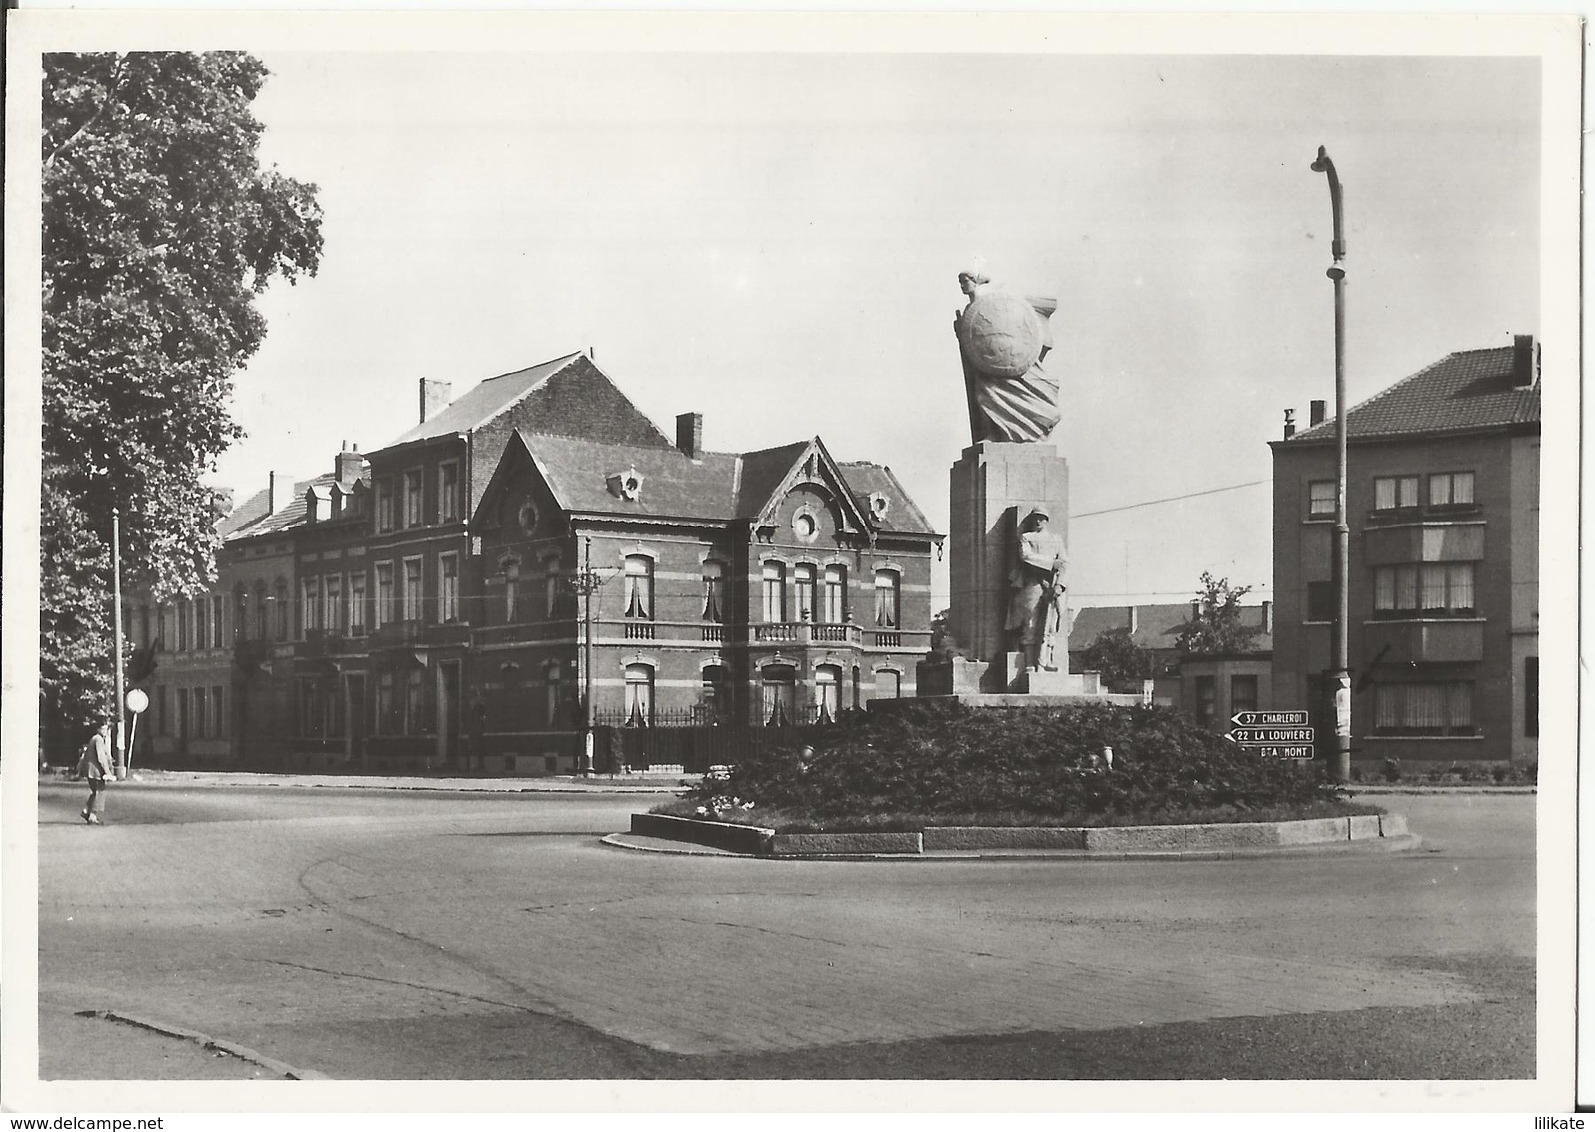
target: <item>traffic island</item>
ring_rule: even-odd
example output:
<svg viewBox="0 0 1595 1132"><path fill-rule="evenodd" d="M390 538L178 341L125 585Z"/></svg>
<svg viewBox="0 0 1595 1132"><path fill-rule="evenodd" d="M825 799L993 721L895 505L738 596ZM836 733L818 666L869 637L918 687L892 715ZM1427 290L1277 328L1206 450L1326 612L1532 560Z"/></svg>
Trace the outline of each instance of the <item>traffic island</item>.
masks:
<svg viewBox="0 0 1595 1132"><path fill-rule="evenodd" d="M710 819L634 813L630 833L640 837L704 846L752 857L799 858L954 855L992 851L1054 851L1060 855L1207 854L1339 845L1360 842L1371 847L1383 841L1385 848L1409 848L1417 844L1402 815L1384 814L1286 821L1103 827L928 827L918 832L779 833L772 829ZM607 839L608 843L625 846L625 841Z"/></svg>

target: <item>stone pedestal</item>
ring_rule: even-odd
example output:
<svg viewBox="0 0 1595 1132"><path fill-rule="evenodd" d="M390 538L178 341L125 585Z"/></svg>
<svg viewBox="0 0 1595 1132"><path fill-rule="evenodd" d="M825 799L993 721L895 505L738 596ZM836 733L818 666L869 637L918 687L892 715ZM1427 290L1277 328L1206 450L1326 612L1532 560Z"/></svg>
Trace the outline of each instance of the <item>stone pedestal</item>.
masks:
<svg viewBox="0 0 1595 1132"><path fill-rule="evenodd" d="M949 630L972 661L994 662L997 668L1006 668L1004 629L1009 600L1008 573L1011 568L1018 525L1033 507L1043 507L1049 514L1051 528L1068 540L1068 466L1053 444L981 441L965 449L951 471L949 550L950 601ZM1015 674L1005 671L1001 677L989 672L983 691L1006 691ZM1067 645L1059 649L1056 661L1061 671L1067 668Z"/></svg>

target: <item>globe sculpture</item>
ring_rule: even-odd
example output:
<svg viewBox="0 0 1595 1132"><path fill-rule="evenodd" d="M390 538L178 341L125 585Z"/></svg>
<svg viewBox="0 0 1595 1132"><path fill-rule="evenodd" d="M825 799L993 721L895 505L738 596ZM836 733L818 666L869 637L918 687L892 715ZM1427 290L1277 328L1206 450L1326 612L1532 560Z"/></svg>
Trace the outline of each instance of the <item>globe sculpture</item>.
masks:
<svg viewBox="0 0 1595 1132"><path fill-rule="evenodd" d="M957 334L965 357L971 367L986 376L1010 379L1024 376L1040 359L1045 340L1045 330L1041 319L1030 302L1019 296L1004 292L988 290L974 296L956 323Z"/></svg>

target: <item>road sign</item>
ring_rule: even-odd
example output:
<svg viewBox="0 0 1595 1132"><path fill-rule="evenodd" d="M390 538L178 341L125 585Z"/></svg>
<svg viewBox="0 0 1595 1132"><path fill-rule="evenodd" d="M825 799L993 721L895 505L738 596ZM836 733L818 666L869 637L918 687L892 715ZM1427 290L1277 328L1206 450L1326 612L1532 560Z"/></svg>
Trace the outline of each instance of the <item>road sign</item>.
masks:
<svg viewBox="0 0 1595 1132"><path fill-rule="evenodd" d="M1255 751L1260 757L1269 758L1304 760L1310 760L1314 758L1313 747L1309 745L1270 745L1266 746L1247 747L1247 751Z"/></svg>
<svg viewBox="0 0 1595 1132"><path fill-rule="evenodd" d="M149 705L148 694L141 689L135 688L127 692L125 700L126 707L136 715L141 713L147 709Z"/></svg>
<svg viewBox="0 0 1595 1132"><path fill-rule="evenodd" d="M1248 710L1235 713L1232 717L1232 723L1239 727L1303 727L1311 724L1309 712L1304 710L1267 711Z"/></svg>
<svg viewBox="0 0 1595 1132"><path fill-rule="evenodd" d="M1311 744L1314 740L1314 730L1310 727L1236 727L1227 733L1227 738L1241 746L1262 746L1284 744Z"/></svg>

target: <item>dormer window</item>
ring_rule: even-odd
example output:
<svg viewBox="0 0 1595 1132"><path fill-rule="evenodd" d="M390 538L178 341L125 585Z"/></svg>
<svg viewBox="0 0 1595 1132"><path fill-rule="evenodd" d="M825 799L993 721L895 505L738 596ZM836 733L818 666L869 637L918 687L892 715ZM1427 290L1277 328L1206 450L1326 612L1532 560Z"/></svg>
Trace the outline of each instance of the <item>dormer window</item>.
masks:
<svg viewBox="0 0 1595 1132"><path fill-rule="evenodd" d="M644 478L633 466L626 470L609 474L606 478L608 489L615 497L628 501L635 501L639 498Z"/></svg>
<svg viewBox="0 0 1595 1132"><path fill-rule="evenodd" d="M882 522L887 516L890 505L890 498L879 492L871 492L867 497L869 512L873 520L878 523Z"/></svg>

